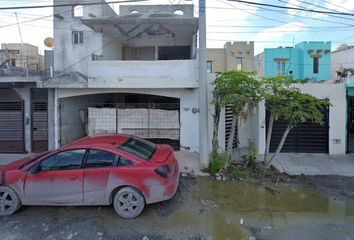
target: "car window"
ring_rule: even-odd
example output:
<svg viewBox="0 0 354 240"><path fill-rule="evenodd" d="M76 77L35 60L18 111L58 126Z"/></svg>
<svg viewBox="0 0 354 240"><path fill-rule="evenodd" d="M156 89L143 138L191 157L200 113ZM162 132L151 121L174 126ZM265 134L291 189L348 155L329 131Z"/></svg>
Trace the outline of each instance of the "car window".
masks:
<svg viewBox="0 0 354 240"><path fill-rule="evenodd" d="M104 167L108 167L113 165L118 156L112 153L106 151L96 150L90 150L86 161L84 167L87 168Z"/></svg>
<svg viewBox="0 0 354 240"><path fill-rule="evenodd" d="M120 157L119 159L118 166L130 166L135 164L130 160L123 157Z"/></svg>
<svg viewBox="0 0 354 240"><path fill-rule="evenodd" d="M128 140L118 147L120 149L137 156L141 158L146 160L150 160L156 149L156 145L148 141L138 138L134 137L130 137Z"/></svg>
<svg viewBox="0 0 354 240"><path fill-rule="evenodd" d="M61 170L77 169L81 168L82 161L84 157L85 153L86 150L82 149L78 150L72 150L61 152L58 153L42 161L40 166L42 171Z"/></svg>

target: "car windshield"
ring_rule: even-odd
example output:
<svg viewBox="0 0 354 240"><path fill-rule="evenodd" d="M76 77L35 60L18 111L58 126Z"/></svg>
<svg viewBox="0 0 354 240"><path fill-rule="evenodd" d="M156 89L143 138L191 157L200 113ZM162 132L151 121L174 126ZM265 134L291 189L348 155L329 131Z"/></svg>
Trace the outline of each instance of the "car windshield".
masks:
<svg viewBox="0 0 354 240"><path fill-rule="evenodd" d="M120 149L139 157L146 160L150 160L156 149L156 145L148 141L138 138L134 137L130 137L128 140L118 147L118 149Z"/></svg>

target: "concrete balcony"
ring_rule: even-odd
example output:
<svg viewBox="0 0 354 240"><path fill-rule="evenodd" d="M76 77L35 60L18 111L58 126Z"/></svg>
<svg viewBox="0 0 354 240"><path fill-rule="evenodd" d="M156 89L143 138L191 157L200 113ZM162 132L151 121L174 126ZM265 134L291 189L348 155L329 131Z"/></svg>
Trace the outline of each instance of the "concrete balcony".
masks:
<svg viewBox="0 0 354 240"><path fill-rule="evenodd" d="M198 88L198 80L197 60L172 60L150 61L120 61L97 60L95 61L90 61L88 69L88 87L91 88Z"/></svg>

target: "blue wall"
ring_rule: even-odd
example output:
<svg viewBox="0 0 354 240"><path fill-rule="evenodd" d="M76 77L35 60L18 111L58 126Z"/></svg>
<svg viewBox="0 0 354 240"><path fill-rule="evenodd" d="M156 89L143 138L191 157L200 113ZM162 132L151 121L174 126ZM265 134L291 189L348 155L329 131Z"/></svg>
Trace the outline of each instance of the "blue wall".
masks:
<svg viewBox="0 0 354 240"><path fill-rule="evenodd" d="M277 75L277 62L279 59L283 59L285 63L285 75L291 76L296 79L300 79L305 80L305 79L318 81L325 80L330 80L331 46L331 42L303 42L295 45L295 48L268 48L264 50L264 76L268 77ZM317 74L313 73L313 56L319 56L319 71Z"/></svg>

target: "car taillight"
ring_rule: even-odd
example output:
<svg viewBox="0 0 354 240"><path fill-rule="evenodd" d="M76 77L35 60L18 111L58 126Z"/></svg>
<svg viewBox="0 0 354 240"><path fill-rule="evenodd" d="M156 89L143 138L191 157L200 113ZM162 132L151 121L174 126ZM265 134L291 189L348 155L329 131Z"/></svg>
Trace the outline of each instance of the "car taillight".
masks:
<svg viewBox="0 0 354 240"><path fill-rule="evenodd" d="M155 172L162 177L167 178L169 178L170 177L172 173L171 174L171 170L169 166L165 164L166 165L163 165L155 169Z"/></svg>

